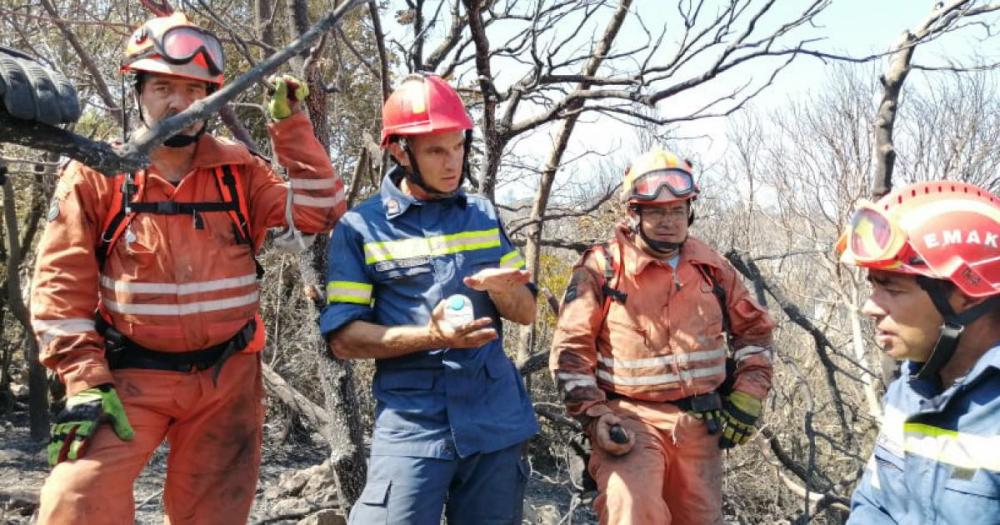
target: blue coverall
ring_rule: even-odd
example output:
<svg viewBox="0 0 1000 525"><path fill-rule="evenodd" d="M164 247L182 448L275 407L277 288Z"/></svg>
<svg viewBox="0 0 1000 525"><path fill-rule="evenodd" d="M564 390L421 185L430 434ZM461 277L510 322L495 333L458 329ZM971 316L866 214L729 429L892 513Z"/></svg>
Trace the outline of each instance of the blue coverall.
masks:
<svg viewBox="0 0 1000 525"><path fill-rule="evenodd" d="M883 426L867 469L853 495L848 523L853 525L914 524L1000 525L1000 346L992 348L977 361L970 372L943 391L938 387L915 377L919 364L907 362L903 366L903 376L891 384L885 397L886 412Z"/></svg>
<svg viewBox="0 0 1000 525"><path fill-rule="evenodd" d="M367 484L351 513L350 523L439 524L444 503L449 524L520 523L527 469L522 458L523 443L539 431L533 409L521 376L503 350L502 337L475 349L437 349L377 361L372 391L377 403ZM465 294L473 302L475 318L490 316L498 334L503 334L500 317L488 294L465 287L463 278L489 267L523 267L524 260L508 238L492 204L484 198L459 192L451 198L422 202L402 192L397 185L402 171L398 168L384 178L379 193L343 215L329 242L327 301L320 323L324 337L358 319L381 325L426 325L436 304L455 293Z"/></svg>

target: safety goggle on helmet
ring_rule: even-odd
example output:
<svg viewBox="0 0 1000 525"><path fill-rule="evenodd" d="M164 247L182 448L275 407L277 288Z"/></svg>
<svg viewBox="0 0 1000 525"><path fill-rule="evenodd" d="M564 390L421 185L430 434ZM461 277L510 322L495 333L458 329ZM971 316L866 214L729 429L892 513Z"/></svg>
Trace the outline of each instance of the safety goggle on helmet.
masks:
<svg viewBox="0 0 1000 525"><path fill-rule="evenodd" d="M988 192L973 185L959 182L941 181L914 184L888 194L876 203L861 202L849 221L847 231L841 235L836 247L841 262L862 267L949 280L970 297L981 297L1000 294L1000 199Z"/></svg>
<svg viewBox="0 0 1000 525"><path fill-rule="evenodd" d="M173 75L222 85L225 64L223 47L215 35L192 24L183 13L178 12L168 16L151 19L134 32L128 43L126 50L127 63L122 67L122 71L141 71Z"/></svg>
<svg viewBox="0 0 1000 525"><path fill-rule="evenodd" d="M626 171L622 194L623 200L631 204L663 204L696 198L699 190L693 179L691 163L668 151L654 149L638 158Z"/></svg>

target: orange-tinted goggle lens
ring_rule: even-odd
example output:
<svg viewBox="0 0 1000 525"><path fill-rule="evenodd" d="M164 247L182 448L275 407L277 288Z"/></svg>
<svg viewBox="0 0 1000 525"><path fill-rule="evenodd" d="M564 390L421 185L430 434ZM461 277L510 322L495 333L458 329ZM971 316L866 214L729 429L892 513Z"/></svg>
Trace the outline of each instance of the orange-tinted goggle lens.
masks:
<svg viewBox="0 0 1000 525"><path fill-rule="evenodd" d="M900 247L897 241L898 232L894 229L892 224L887 217L872 208L862 208L856 211L852 219L850 233L848 240L848 247L855 259L860 262L872 262L887 261L893 259Z"/></svg>
<svg viewBox="0 0 1000 525"><path fill-rule="evenodd" d="M666 188L676 197L685 197L693 193L695 186L690 173L682 170L669 169L655 171L641 175L634 183L632 192L634 197L643 200L655 199L662 189Z"/></svg>

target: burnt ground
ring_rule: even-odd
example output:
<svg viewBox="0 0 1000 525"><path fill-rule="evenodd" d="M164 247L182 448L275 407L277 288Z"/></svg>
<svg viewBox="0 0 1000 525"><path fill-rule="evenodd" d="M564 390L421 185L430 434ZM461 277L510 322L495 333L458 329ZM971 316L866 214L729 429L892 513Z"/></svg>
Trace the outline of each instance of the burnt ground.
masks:
<svg viewBox="0 0 1000 525"><path fill-rule="evenodd" d="M263 461L256 499L250 523L296 524L310 513L319 510L322 506L289 496L286 489L291 476L326 460L327 447L305 431L288 440L287 431L269 422L266 429ZM44 442L33 441L29 436L27 413L20 403L13 413L0 415L0 524L18 525L31 523L32 515L37 506L38 493L48 472ZM553 473L533 472L526 495L524 524L570 524L595 523L593 514L586 505L572 505L572 495L563 476ZM163 445L156 454L135 484L136 524L163 523L161 491L166 469L167 446ZM568 515L573 506L572 519Z"/></svg>

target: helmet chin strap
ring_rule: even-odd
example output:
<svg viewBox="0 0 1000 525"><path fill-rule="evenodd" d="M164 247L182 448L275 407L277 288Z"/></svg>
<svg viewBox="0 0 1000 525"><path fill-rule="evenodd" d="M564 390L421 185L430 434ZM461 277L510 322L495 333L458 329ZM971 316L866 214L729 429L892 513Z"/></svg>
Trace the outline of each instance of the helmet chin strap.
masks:
<svg viewBox="0 0 1000 525"><path fill-rule="evenodd" d="M646 234L640 220L631 219L632 230L637 232L647 246L657 252L663 253L667 253L678 250L682 248L686 240L679 242L661 241L653 239ZM641 217L641 208L634 211Z"/></svg>
<svg viewBox="0 0 1000 525"><path fill-rule="evenodd" d="M419 187L425 192L434 200L448 198L456 194L461 188L469 174L469 153L471 148L472 130L465 130L465 136L462 171L460 179L455 190L448 192L443 192L429 186L426 182L418 167L417 160L413 152L405 138L401 139L401 146L406 153L409 159L410 169L404 169L407 180Z"/></svg>
<svg viewBox="0 0 1000 525"><path fill-rule="evenodd" d="M948 296L943 281L918 275L916 279L919 286L927 292L936 308L943 318L938 339L927 360L917 372L916 378L934 382L940 382L940 372L953 357L964 329L971 323L989 312L1000 303L1000 296L993 296L957 314L948 301Z"/></svg>

